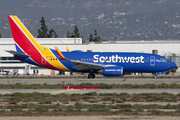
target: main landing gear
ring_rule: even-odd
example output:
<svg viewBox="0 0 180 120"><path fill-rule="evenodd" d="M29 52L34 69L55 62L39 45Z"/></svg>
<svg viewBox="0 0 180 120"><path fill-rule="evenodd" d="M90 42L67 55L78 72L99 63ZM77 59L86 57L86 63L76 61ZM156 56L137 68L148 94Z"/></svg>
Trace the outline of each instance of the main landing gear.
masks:
<svg viewBox="0 0 180 120"><path fill-rule="evenodd" d="M88 78L90 79L94 79L95 78L95 74L93 73L89 73Z"/></svg>

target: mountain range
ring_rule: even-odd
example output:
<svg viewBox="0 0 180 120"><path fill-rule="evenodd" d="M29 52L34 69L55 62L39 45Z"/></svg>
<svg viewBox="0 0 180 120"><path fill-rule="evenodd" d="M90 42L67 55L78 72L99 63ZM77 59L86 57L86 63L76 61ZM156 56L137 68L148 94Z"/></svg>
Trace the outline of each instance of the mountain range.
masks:
<svg viewBox="0 0 180 120"><path fill-rule="evenodd" d="M12 37L7 17L9 15L17 15L18 17L25 25L33 35L35 37L37 37L40 26L40 21L42 16L44 17L49 30L50 28L54 29L59 37L66 37L68 29L72 33L74 29L74 24L78 27L80 33L85 41L89 40L89 35L94 34L94 30L97 30L98 36L100 36L102 40L158 40L180 40L180 0L0 0L0 34L4 37Z"/></svg>

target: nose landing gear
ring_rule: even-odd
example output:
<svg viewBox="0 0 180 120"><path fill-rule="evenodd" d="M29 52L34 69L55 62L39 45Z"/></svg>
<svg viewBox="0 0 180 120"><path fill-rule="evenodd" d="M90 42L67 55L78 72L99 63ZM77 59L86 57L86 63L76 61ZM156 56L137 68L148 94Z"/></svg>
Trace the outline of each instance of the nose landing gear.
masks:
<svg viewBox="0 0 180 120"><path fill-rule="evenodd" d="M157 79L157 75L154 75L154 79Z"/></svg>

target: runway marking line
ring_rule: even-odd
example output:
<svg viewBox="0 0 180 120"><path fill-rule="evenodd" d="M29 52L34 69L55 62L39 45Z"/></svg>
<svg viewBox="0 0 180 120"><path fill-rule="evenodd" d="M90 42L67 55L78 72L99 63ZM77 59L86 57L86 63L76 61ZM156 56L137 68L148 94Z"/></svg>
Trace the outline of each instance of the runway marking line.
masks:
<svg viewBox="0 0 180 120"><path fill-rule="evenodd" d="M77 90L71 89L68 90L64 90L51 92L52 93L63 93L75 91L80 91L76 89Z"/></svg>

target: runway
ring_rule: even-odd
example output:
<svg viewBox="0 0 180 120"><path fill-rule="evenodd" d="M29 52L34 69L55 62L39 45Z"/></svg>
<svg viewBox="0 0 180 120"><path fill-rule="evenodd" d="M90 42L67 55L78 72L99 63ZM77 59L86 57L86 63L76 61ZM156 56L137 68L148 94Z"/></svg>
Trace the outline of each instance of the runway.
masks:
<svg viewBox="0 0 180 120"><path fill-rule="evenodd" d="M39 79L17 78L13 78L15 79L2 79L0 80L0 84L4 85L11 84L21 83L22 84L64 84L64 85L71 84L91 83L96 84L96 83L115 84L163 84L161 83L170 84L180 84L180 79L173 79L175 78L167 79L151 79L147 78L135 79L129 79L131 78L125 79L115 79L111 78L101 79L89 79L85 78L73 79L65 78L57 79L49 78L41 79L37 78ZM176 94L180 93L180 89L85 89L81 90L73 89L66 90L62 89L0 89L0 94L11 94L16 92L27 93L38 92L42 93L57 94L66 93L71 94L76 93L80 93L80 94L92 92L103 93L127 93L131 94L136 93L160 93L164 92Z"/></svg>
<svg viewBox="0 0 180 120"><path fill-rule="evenodd" d="M1 89L0 92L0 94L4 95L5 94L10 94L18 92L23 93L31 93L36 92L43 93L56 94L67 93L69 94L78 93L80 94L92 92L103 93L127 93L131 94L138 93L162 93L164 92L176 94L180 93L180 89L97 89L99 90L91 89L81 89L83 90L71 89L67 90L61 89Z"/></svg>
<svg viewBox="0 0 180 120"><path fill-rule="evenodd" d="M161 83L170 84L180 84L180 79L174 78L166 79L168 78L160 78L156 79L150 78L141 78L137 79L129 78L122 78L118 79L110 78L99 78L95 79L79 78L47 78L36 78L38 79L32 78L33 79L25 78L9 78L7 79L0 79L0 84L14 84L18 83L25 84L73 84L90 83L94 84L98 83L113 84L163 84Z"/></svg>

